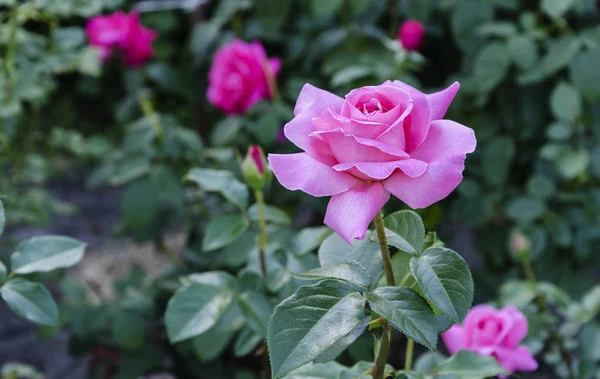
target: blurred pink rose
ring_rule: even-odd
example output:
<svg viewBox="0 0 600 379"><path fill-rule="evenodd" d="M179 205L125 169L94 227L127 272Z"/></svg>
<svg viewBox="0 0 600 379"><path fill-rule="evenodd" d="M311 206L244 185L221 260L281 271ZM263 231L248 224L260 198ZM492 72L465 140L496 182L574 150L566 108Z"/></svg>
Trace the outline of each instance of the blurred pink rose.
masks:
<svg viewBox="0 0 600 379"><path fill-rule="evenodd" d="M514 306L507 306L499 310L487 305L480 305L472 308L467 315L462 326L454 324L449 330L441 335L450 353L453 354L461 350L469 350L484 356L494 356L503 367L510 372L521 371L536 371L538 364L527 347L518 345L527 336L528 322L525 316Z"/></svg>
<svg viewBox="0 0 600 379"><path fill-rule="evenodd" d="M420 50L425 34L425 29L422 23L418 21L414 20L406 20L401 26L399 30L398 38L406 50L412 51L413 50Z"/></svg>
<svg viewBox="0 0 600 379"><path fill-rule="evenodd" d="M128 14L119 11L110 15L94 17L88 21L86 28L86 32L91 45L97 47L101 50L101 59L105 60L109 58L114 47L119 48L122 52L125 63L131 66L140 66L153 56L152 43L156 37L156 33L152 30L143 26L140 21L138 13L132 12Z"/></svg>
<svg viewBox="0 0 600 379"><path fill-rule="evenodd" d="M299 189L313 196L331 196L324 222L349 243L355 238L363 239L370 223L392 194L413 208L424 208L444 198L454 190L461 181L466 153L474 152L476 141L473 130L455 122L442 119L459 88L456 82L443 91L427 95L400 81L387 81L381 85L353 89L344 99L308 84L304 86L298 98L294 112L295 116L284 128L286 137L305 152L287 155L269 154L269 161L273 171L281 184L291 190Z"/></svg>
<svg viewBox="0 0 600 379"><path fill-rule="evenodd" d="M272 86L282 64L279 58L268 58L264 48L260 42L247 43L237 39L219 48L214 57L213 63L209 72L209 87L207 93L208 100L216 107L228 114L237 114L245 112L261 100L272 97Z"/></svg>

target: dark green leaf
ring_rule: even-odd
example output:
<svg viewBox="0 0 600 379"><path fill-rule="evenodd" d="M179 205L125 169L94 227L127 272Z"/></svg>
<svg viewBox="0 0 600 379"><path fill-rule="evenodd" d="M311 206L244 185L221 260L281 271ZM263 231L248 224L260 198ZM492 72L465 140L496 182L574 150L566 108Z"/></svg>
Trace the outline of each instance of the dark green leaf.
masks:
<svg viewBox="0 0 600 379"><path fill-rule="evenodd" d="M336 362L329 362L327 363L310 363L295 370L294 370L287 375L281 379L338 379L345 367L340 364Z"/></svg>
<svg viewBox="0 0 600 379"><path fill-rule="evenodd" d="M402 240L408 243L409 246L395 238L389 238L388 243L410 254L418 254L423 251L423 247L425 234L425 230L423 222L420 216L414 212L409 210L403 210L391 214L385 217L384 222L387 229L392 232Z"/></svg>
<svg viewBox="0 0 600 379"><path fill-rule="evenodd" d="M215 125L211 132L210 139L212 146L225 146L230 144L238 138L242 125L243 119L239 117L226 117Z"/></svg>
<svg viewBox="0 0 600 379"><path fill-rule="evenodd" d="M509 39L507 47L515 64L521 69L524 70L532 69L538 62L539 58L538 49L538 45L533 37L525 35L518 35Z"/></svg>
<svg viewBox="0 0 600 379"><path fill-rule="evenodd" d="M398 251L391 258L394 277L396 285L400 285L404 281L405 281L404 285L409 286L413 285L415 282L411 275L407 280L405 276L410 275L410 260L412 256L411 254L402 251ZM382 287L387 286L387 281L386 277L383 273L378 280L377 287Z"/></svg>
<svg viewBox="0 0 600 379"><path fill-rule="evenodd" d="M275 0L262 0L254 2L254 10L257 18L260 22L262 27L267 30L276 31L282 28L286 24L289 13L292 6L292 2Z"/></svg>
<svg viewBox="0 0 600 379"><path fill-rule="evenodd" d="M5 283L0 289L0 294L11 310L19 316L27 319L37 324L52 326L56 325L58 321L58 309L51 295L42 284L25 280L21 278L13 278Z"/></svg>
<svg viewBox="0 0 600 379"><path fill-rule="evenodd" d="M302 287L276 307L270 321L268 335L268 342L273 378L280 378L295 369L314 360L329 348L356 328L364 320L366 300L349 285L345 285L338 281L325 280L316 284Z"/></svg>
<svg viewBox="0 0 600 379"><path fill-rule="evenodd" d="M265 217L268 222L270 222L281 225L291 225L291 220L287 213L281 209L274 206L268 205L265 204ZM252 221L259 221L259 213L257 204L253 204L248 210L248 215Z"/></svg>
<svg viewBox="0 0 600 379"><path fill-rule="evenodd" d="M488 44L480 51L475 60L474 75L476 85L480 92L487 93L496 87L505 77L510 66L510 54L505 44L497 42Z"/></svg>
<svg viewBox="0 0 600 379"><path fill-rule="evenodd" d="M371 283L371 279L367 270L357 262L352 260L337 264L337 265L323 267L314 269L295 276L302 279L311 279L315 280L330 279L338 279L352 283L364 289L368 289Z"/></svg>
<svg viewBox="0 0 600 379"><path fill-rule="evenodd" d="M83 257L87 244L71 238L59 236L38 236L22 242L18 245L17 249L11 256L11 267L14 272L20 274L26 274L34 272L45 272L72 266L79 262Z"/></svg>
<svg viewBox="0 0 600 379"><path fill-rule="evenodd" d="M410 264L410 270L427 300L456 323L461 323L469 309L473 300L474 286L472 276L466 263L462 257L452 250L438 247L433 247L426 250L421 256L412 258Z"/></svg>
<svg viewBox="0 0 600 379"><path fill-rule="evenodd" d="M110 326L111 330L111 335L114 341L122 348L126 350L138 350L142 348L144 343L145 327L144 319L138 315L130 312L122 311L116 312L116 314Z"/></svg>
<svg viewBox="0 0 600 379"><path fill-rule="evenodd" d="M248 204L248 188L242 183L229 171L194 168L187 173L185 179L196 183L202 190L210 192L217 192L233 204L244 210Z"/></svg>
<svg viewBox="0 0 600 379"><path fill-rule="evenodd" d="M544 12L545 13L552 18L556 18L560 17L570 9L573 5L576 0L541 0L541 7Z"/></svg>
<svg viewBox="0 0 600 379"><path fill-rule="evenodd" d="M0 284L1 284L6 280L7 276L7 270L5 265L0 261Z"/></svg>
<svg viewBox="0 0 600 379"><path fill-rule="evenodd" d="M203 251L209 251L221 248L235 241L241 234L245 232L249 225L248 220L241 214L227 214L218 216L212 219L206 228L202 244Z"/></svg>
<svg viewBox="0 0 600 379"><path fill-rule="evenodd" d="M515 154L515 149L514 142L509 137L498 137L486 144L482 154L482 166L484 177L488 183L495 186L499 186L505 183L507 177Z"/></svg>
<svg viewBox="0 0 600 379"><path fill-rule="evenodd" d="M362 323L355 328L347 335L336 342L323 352L321 355L314 359L314 363L322 363L331 361L335 359L361 336L367 327L370 321L370 317L365 317Z"/></svg>
<svg viewBox="0 0 600 379"><path fill-rule="evenodd" d="M569 67L570 77L572 81L585 97L593 99L600 97L600 86L596 85L600 82L600 70L598 70L598 62L600 62L600 47L594 50L580 52L571 62Z"/></svg>
<svg viewBox="0 0 600 379"><path fill-rule="evenodd" d="M192 339L192 344L196 357L202 362L209 362L218 357L227 346L235 334L244 324L244 318L237 303L232 303L223 316L214 327Z"/></svg>
<svg viewBox="0 0 600 379"><path fill-rule="evenodd" d="M243 293L238 299L241 310L245 316L247 325L251 329L257 334L263 338L266 338L269 319L273 311L273 306L267 298L263 294L253 291Z"/></svg>
<svg viewBox="0 0 600 379"><path fill-rule="evenodd" d="M313 14L317 17L326 17L335 13L339 11L343 4L343 0L331 0L327 1L317 0L311 0L311 10Z"/></svg>
<svg viewBox="0 0 600 379"><path fill-rule="evenodd" d="M427 302L411 289L404 287L400 288L396 287L381 287L376 289L371 293L367 293L364 295L367 299L372 310L383 317L398 330L410 338L432 350L436 348L437 338L436 320L432 311Z"/></svg>
<svg viewBox="0 0 600 379"><path fill-rule="evenodd" d="M531 222L538 218L542 216L546 210L545 204L541 200L528 197L520 197L511 201L506 207L506 211L508 216L513 219L519 221L527 223Z"/></svg>
<svg viewBox="0 0 600 379"><path fill-rule="evenodd" d="M480 379L508 373L497 361L494 357L488 356L482 356L467 350L462 350L437 366L435 373L436 375L455 375L465 379Z"/></svg>
<svg viewBox="0 0 600 379"><path fill-rule="evenodd" d="M331 230L327 227L310 227L302 229L294 238L293 243L293 252L297 255L301 256L309 253L319 247L326 237L331 234Z"/></svg>
<svg viewBox="0 0 600 379"><path fill-rule="evenodd" d="M2 235L6 222L6 218L5 213L4 206L2 201L0 201L0 236Z"/></svg>
<svg viewBox="0 0 600 379"><path fill-rule="evenodd" d="M249 328L247 327L242 329L235 342L234 347L234 355L237 357L242 357L247 355L251 353L264 339Z"/></svg>

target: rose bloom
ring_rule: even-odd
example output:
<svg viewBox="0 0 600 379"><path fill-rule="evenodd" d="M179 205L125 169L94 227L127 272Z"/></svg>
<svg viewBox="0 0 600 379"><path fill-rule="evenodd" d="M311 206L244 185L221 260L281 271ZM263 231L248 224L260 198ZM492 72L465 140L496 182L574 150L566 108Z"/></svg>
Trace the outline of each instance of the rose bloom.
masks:
<svg viewBox="0 0 600 379"><path fill-rule="evenodd" d="M245 112L261 100L271 98L274 82L281 65L280 58L268 58L264 48L260 42L247 43L237 39L218 49L209 72L209 86L207 92L208 100L216 107L228 114L239 114Z"/></svg>
<svg viewBox="0 0 600 379"><path fill-rule="evenodd" d="M89 20L86 26L86 32L91 45L100 49L102 61L107 60L115 47L121 50L123 57L125 63L130 66L138 66L143 64L153 56L152 43L156 37L156 33L152 30L143 26L140 21L139 14L135 12L127 14L119 11L110 15L102 16L96 16Z"/></svg>
<svg viewBox="0 0 600 379"><path fill-rule="evenodd" d="M349 243L354 239L363 239L370 223L392 194L413 208L424 208L444 198L454 190L461 181L466 153L474 152L476 141L473 130L456 122L442 119L459 88L456 82L443 91L427 95L400 81L388 81L380 85L360 88L351 91L344 99L308 84L303 87L294 110L295 117L284 127L285 136L305 152L287 155L269 154L269 160L272 170L282 185L291 190L299 189L313 196L332 196L326 211L325 223Z"/></svg>
<svg viewBox="0 0 600 379"><path fill-rule="evenodd" d="M414 50L420 50L423 40L425 36L425 29L422 23L418 21L414 20L406 20L401 26L399 30L398 37L404 48L409 51Z"/></svg>
<svg viewBox="0 0 600 379"><path fill-rule="evenodd" d="M481 355L495 357L501 366L510 372L521 371L536 371L538 364L527 347L518 345L527 336L528 322L525 316L514 306L507 306L499 310L487 305L480 305L472 308L467 315L462 326L454 325L447 331L442 334L442 338L449 352L453 354L461 350L469 350Z"/></svg>

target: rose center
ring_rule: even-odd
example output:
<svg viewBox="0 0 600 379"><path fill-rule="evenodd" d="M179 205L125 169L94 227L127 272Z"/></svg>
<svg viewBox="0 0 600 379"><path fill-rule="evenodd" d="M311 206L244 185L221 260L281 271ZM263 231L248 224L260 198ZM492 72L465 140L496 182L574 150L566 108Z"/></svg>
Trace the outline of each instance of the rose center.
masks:
<svg viewBox="0 0 600 379"><path fill-rule="evenodd" d="M386 110L382 105L378 99L374 98L372 98L367 102L363 103L363 104L360 108L361 112L365 115L367 116L374 115L380 113L387 111Z"/></svg>

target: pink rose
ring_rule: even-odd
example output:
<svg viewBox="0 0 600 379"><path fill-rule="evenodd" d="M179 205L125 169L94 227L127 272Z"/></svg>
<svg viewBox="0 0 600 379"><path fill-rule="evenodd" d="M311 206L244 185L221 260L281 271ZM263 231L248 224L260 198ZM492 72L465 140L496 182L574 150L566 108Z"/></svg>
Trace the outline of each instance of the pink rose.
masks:
<svg viewBox="0 0 600 379"><path fill-rule="evenodd" d="M260 101L271 97L275 79L282 63L279 58L268 58L264 48L260 42L246 43L237 39L219 48L215 55L209 74L209 87L207 93L208 100L216 107L228 114L237 114L245 112Z"/></svg>
<svg viewBox="0 0 600 379"><path fill-rule="evenodd" d="M143 26L140 21L138 13L134 12L127 14L119 11L110 15L94 17L88 21L86 28L86 32L91 45L97 47L101 50L101 58L103 61L109 58L114 47L119 48L122 52L125 63L130 66L138 66L144 63L153 56L152 43L156 37L156 33L152 30Z"/></svg>
<svg viewBox="0 0 600 379"><path fill-rule="evenodd" d="M451 355L461 350L469 350L484 356L494 356L503 367L510 372L521 371L536 371L538 364L527 347L518 345L527 336L528 322L525 316L514 306L507 306L499 310L487 305L480 305L472 308L467 315L462 326L454 325L441 336Z"/></svg>
<svg viewBox="0 0 600 379"><path fill-rule="evenodd" d="M474 152L476 141L473 130L455 122L442 119L460 86L456 82L444 91L427 95L400 81L387 81L381 85L359 88L350 92L344 99L308 84L303 87L294 110L295 117L284 127L286 137L305 152L289 155L269 154L269 161L273 171L281 184L291 190L299 189L313 196L331 196L324 222L350 244L353 238L363 239L370 223L392 194L413 208L426 207L444 198L454 190L461 181L466 153Z"/></svg>
<svg viewBox="0 0 600 379"><path fill-rule="evenodd" d="M413 50L419 50L422 44L425 34L425 29L422 23L418 21L414 20L406 20L401 26L399 30L398 38L406 50L412 51Z"/></svg>

